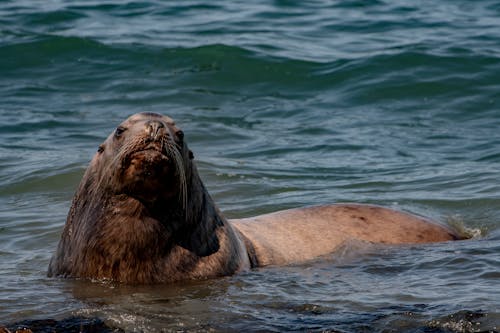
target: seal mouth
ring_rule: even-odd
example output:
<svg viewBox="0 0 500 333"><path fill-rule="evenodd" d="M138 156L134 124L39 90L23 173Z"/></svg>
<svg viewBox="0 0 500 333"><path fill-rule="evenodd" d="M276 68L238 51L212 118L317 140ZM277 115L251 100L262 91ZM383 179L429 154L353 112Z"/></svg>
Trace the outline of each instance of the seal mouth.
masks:
<svg viewBox="0 0 500 333"><path fill-rule="evenodd" d="M170 159L165 151L158 149L154 147L149 147L147 148L138 150L134 152L129 155L129 159L133 160L135 158L140 158L142 157L147 159L148 160L152 159L152 160L160 162L162 161L166 161L170 160Z"/></svg>
<svg viewBox="0 0 500 333"><path fill-rule="evenodd" d="M163 178L173 171L172 159L165 152L154 147L147 147L144 149L138 150L132 153L128 156L124 165L125 177L130 180L138 182L141 181L146 181L147 179L156 180Z"/></svg>
<svg viewBox="0 0 500 333"><path fill-rule="evenodd" d="M155 151L167 157L168 153L166 146L163 141L158 141L146 140L144 147L142 147L131 153L133 154L148 151Z"/></svg>
<svg viewBox="0 0 500 333"><path fill-rule="evenodd" d="M152 141L154 142L148 142L142 147L137 148L125 156L123 165L125 168L127 167L136 160L142 160L146 162L146 166L154 164L163 164L171 162L172 159L171 154L165 144L162 142Z"/></svg>

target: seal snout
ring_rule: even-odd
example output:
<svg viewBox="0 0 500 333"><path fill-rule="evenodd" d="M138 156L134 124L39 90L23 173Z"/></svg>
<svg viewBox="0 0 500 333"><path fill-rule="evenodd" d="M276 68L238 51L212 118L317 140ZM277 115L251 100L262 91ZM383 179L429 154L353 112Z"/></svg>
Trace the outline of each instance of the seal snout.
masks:
<svg viewBox="0 0 500 333"><path fill-rule="evenodd" d="M166 135L168 135L167 129L164 123L158 120L149 120L145 122L145 131L146 133L151 139L156 140Z"/></svg>

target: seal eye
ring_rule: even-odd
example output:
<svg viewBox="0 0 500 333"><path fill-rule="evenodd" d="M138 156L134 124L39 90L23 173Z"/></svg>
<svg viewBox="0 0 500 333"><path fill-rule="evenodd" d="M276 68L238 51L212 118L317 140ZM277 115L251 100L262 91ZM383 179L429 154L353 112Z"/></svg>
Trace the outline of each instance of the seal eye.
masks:
<svg viewBox="0 0 500 333"><path fill-rule="evenodd" d="M120 126L116 128L115 133L115 137L118 138L126 131L126 128L122 126Z"/></svg>
<svg viewBox="0 0 500 333"><path fill-rule="evenodd" d="M184 132L181 130L180 130L176 132L176 134L180 141L182 141L184 138Z"/></svg>
<svg viewBox="0 0 500 333"><path fill-rule="evenodd" d="M102 153L103 152L105 148L103 144L99 145L97 152L100 153Z"/></svg>

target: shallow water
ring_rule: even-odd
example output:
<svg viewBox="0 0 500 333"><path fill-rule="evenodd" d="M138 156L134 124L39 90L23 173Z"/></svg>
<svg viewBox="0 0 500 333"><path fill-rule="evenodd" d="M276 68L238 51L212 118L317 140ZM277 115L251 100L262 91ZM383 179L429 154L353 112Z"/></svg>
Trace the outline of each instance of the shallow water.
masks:
<svg viewBox="0 0 500 333"><path fill-rule="evenodd" d="M434 332L499 331L500 322L500 187L497 175L500 159L500 6L494 1L305 1L206 2L32 1L1 1L0 7L0 324L38 318L97 317L128 331L294 331L389 332L393 331ZM223 279L163 286L134 287L94 282L50 279L45 276L47 265L58 241L73 194L87 164L100 142L127 116L143 110L169 114L183 128L207 187L227 217L244 217L285 208L334 202L363 202L393 207L482 232L470 241L394 248L351 243L334 255L301 265L263 268Z"/></svg>

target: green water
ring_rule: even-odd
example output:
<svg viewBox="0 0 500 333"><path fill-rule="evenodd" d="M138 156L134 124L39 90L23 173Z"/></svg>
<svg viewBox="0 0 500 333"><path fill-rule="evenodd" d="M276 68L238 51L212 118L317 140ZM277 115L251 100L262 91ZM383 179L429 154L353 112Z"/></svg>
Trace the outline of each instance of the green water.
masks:
<svg viewBox="0 0 500 333"><path fill-rule="evenodd" d="M500 7L496 1L305 1L206 2L28 1L0 1L0 324L38 318L97 317L129 331L270 331L335 330L345 332L411 331L416 332L500 331L499 255L500 245L500 188L498 178L500 155ZM74 192L88 162L102 140L126 117L141 110L169 114L183 128L207 188L227 217L243 217L291 207L346 201L378 204L483 231L481 236L466 242L404 248L381 248L351 243L335 256L303 265L260 269L220 280L160 287L132 287L46 278L46 268L57 243Z"/></svg>

